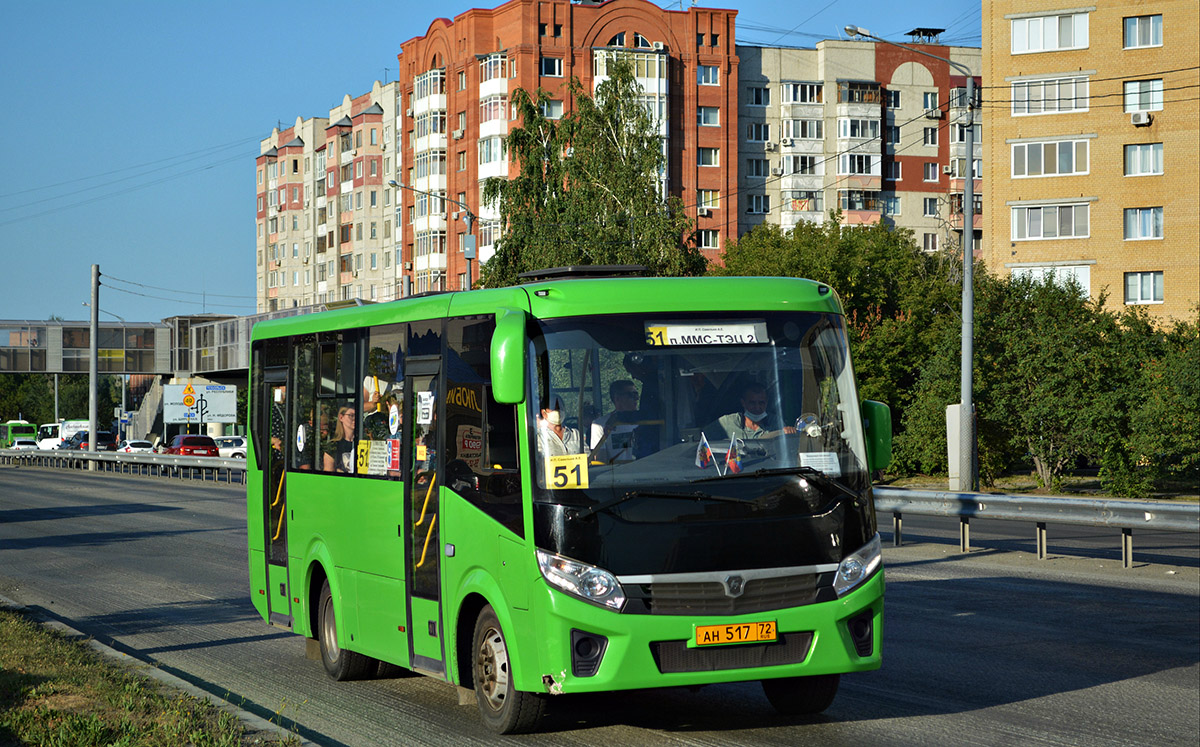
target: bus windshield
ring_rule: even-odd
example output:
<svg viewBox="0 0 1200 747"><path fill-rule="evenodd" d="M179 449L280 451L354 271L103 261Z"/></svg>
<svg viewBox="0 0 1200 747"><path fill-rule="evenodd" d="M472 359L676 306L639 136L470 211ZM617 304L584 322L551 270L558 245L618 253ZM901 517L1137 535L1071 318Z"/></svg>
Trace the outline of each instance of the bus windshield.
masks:
<svg viewBox="0 0 1200 747"><path fill-rule="evenodd" d="M836 562L841 558L840 536L849 529L849 549L862 545L875 530L864 493L869 490L864 438L842 316L811 312L622 315L541 320L532 341L531 451L534 455L535 532L539 546L621 573L672 572ZM803 534L824 534L821 546L801 540ZM735 558L715 549L740 545Z"/></svg>

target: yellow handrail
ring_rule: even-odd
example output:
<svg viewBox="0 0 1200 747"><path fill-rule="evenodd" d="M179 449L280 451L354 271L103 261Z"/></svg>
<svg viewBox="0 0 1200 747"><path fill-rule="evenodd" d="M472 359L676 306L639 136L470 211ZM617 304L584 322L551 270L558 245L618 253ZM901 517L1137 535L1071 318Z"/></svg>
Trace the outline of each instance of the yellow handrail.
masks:
<svg viewBox="0 0 1200 747"><path fill-rule="evenodd" d="M431 539L434 528L436 525L436 513L432 518L423 546L422 554L419 561L415 567L420 568L425 561L428 546Z"/></svg>
<svg viewBox="0 0 1200 747"><path fill-rule="evenodd" d="M436 480L436 474L432 474L431 477L429 486L424 501L421 514L419 520L414 525L414 529L423 523L425 515L433 490Z"/></svg>

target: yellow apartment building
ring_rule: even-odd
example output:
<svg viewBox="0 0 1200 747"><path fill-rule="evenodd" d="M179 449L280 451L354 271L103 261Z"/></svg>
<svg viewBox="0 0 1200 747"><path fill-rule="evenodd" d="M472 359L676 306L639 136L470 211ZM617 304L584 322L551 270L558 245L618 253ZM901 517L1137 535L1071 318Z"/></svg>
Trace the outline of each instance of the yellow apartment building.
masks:
<svg viewBox="0 0 1200 747"><path fill-rule="evenodd" d="M1093 298L1106 293L1109 309L1143 303L1162 321L1191 316L1200 301L1200 10L1197 0L1102 0L1082 7L1037 0L983 0L983 104L989 125L984 130L984 223L982 258L991 273L1075 279Z"/></svg>

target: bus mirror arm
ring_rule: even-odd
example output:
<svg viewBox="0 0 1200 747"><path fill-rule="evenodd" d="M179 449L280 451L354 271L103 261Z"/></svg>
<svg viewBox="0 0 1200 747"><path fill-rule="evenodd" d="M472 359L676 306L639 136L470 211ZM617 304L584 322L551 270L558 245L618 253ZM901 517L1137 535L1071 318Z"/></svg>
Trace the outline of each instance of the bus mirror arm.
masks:
<svg viewBox="0 0 1200 747"><path fill-rule="evenodd" d="M524 401L526 357L526 314L523 310L510 308L499 308L496 313L496 326L490 351L492 388L493 397L499 404L519 404Z"/></svg>

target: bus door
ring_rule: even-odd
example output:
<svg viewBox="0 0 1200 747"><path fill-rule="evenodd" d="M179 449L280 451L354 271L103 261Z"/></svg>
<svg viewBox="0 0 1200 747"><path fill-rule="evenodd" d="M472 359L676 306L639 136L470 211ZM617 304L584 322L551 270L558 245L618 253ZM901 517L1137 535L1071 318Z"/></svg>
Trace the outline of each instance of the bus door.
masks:
<svg viewBox="0 0 1200 747"><path fill-rule="evenodd" d="M271 624L290 627L292 623L290 585L288 577L286 456L289 442L286 415L288 411L287 388L287 368L264 370L262 395L260 401L264 410L261 421L266 425L268 453L262 456L264 483L264 517L268 620Z"/></svg>
<svg viewBox="0 0 1200 747"><path fill-rule="evenodd" d="M418 358L410 357L406 364L403 456L405 465L404 492L408 525L406 533L407 599L410 625L408 631L413 668L445 676L444 640L440 605L441 533L440 518L440 404L439 358L422 356Z"/></svg>

